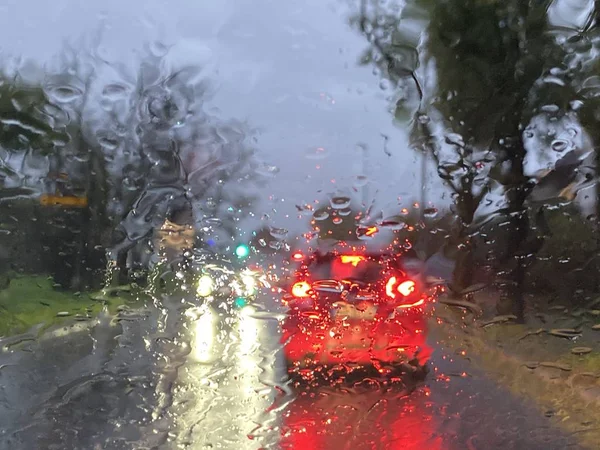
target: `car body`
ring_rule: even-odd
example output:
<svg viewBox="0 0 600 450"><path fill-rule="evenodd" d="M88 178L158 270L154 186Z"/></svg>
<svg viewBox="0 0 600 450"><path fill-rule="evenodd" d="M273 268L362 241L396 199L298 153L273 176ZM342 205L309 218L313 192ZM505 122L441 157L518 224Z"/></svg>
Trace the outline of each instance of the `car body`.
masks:
<svg viewBox="0 0 600 450"><path fill-rule="evenodd" d="M299 264L283 297L283 302L290 309L282 324L282 341L289 374L293 377L306 381L318 378L332 378L339 372L347 376L352 373L371 373L392 377L409 373L424 375L427 371L427 362L431 352L426 343L426 307L435 299L435 291L425 291L420 280L408 276L402 268L402 257L377 253L345 253L336 251L299 258L296 253L293 257Z"/></svg>

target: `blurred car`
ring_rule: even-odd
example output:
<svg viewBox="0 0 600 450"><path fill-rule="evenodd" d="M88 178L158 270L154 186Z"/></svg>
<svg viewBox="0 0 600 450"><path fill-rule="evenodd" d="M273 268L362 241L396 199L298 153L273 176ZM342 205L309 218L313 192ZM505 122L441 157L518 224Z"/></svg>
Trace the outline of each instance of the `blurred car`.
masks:
<svg viewBox="0 0 600 450"><path fill-rule="evenodd" d="M350 379L352 375L376 375L392 380L396 378L406 381L407 375L421 380L428 371L429 348L426 344L426 324L425 307L435 299L436 290L428 291L422 282L406 274L402 267L402 258L392 254L345 252L334 251L305 257L298 252L292 256L299 266L289 283L282 301L290 309L282 324L282 340L289 376L300 381Z"/></svg>
<svg viewBox="0 0 600 450"><path fill-rule="evenodd" d="M162 291L171 294L182 291L189 300L197 305L208 305L217 312L228 315L249 305L254 302L263 284L260 272L251 268L246 264L245 257L249 249L243 244L228 252L213 248L196 239L191 227L166 221L164 226L159 232L163 235L156 247L159 251L150 282Z"/></svg>
<svg viewBox="0 0 600 450"><path fill-rule="evenodd" d="M232 309L241 309L254 302L262 285L258 272L247 267L242 262L217 253L199 251L194 253L190 259L189 266L195 281L196 296L206 302L210 302L214 305L230 313Z"/></svg>

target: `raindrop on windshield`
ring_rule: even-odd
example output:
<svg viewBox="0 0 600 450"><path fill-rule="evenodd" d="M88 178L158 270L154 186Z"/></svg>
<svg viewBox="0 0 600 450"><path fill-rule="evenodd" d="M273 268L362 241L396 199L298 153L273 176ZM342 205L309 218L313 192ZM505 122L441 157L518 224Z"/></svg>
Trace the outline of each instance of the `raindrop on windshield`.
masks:
<svg viewBox="0 0 600 450"><path fill-rule="evenodd" d="M349 207L351 203L351 198L344 196L335 196L337 197L332 197L330 200L331 207L334 209L344 209Z"/></svg>
<svg viewBox="0 0 600 450"><path fill-rule="evenodd" d="M323 147L313 147L315 148L310 148L306 150L305 155L307 159L315 160L319 160L324 159L328 157L328 151Z"/></svg>
<svg viewBox="0 0 600 450"><path fill-rule="evenodd" d="M118 84L109 84L103 88L102 95L104 98L110 101L114 101L121 100L129 94L129 89L126 85Z"/></svg>
<svg viewBox="0 0 600 450"><path fill-rule="evenodd" d="M62 86L51 86L47 88L48 96L52 98L59 103L70 103L75 101L81 98L83 94L81 90L73 86L64 85Z"/></svg>
<svg viewBox="0 0 600 450"><path fill-rule="evenodd" d="M315 211L315 213L313 215L314 220L318 221L322 221L328 219L330 215L329 214L326 210L321 210L323 211Z"/></svg>
<svg viewBox="0 0 600 450"><path fill-rule="evenodd" d="M356 175L354 179L354 187L357 188L361 188L365 186L369 183L369 180L367 176L363 175Z"/></svg>
<svg viewBox="0 0 600 450"><path fill-rule="evenodd" d="M570 145L569 141L561 139L555 139L551 144L551 149L557 152L562 152L566 150L570 147Z"/></svg>
<svg viewBox="0 0 600 450"><path fill-rule="evenodd" d="M262 175L269 178L275 177L279 172L280 170L277 166L264 163L258 167L257 172Z"/></svg>
<svg viewBox="0 0 600 450"><path fill-rule="evenodd" d="M272 237L276 239L283 239L287 236L288 232L288 230L283 228L271 227L269 231Z"/></svg>

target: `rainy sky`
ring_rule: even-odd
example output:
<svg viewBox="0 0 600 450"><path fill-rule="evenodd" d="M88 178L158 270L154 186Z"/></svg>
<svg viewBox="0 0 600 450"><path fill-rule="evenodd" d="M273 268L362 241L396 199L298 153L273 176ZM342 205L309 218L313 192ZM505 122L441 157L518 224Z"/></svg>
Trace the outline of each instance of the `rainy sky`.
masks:
<svg viewBox="0 0 600 450"><path fill-rule="evenodd" d="M370 67L359 68L355 62L367 42L347 25L348 5L340 2L248 0L203 2L183 0L175 7L172 2L152 0L78 2L74 1L9 0L0 5L0 33L2 58L14 57L47 62L62 51L65 41L93 49L105 60L134 63L145 45L155 46L156 51L168 51L166 58L174 67L202 63L218 88L208 107L222 117L244 120L258 131L258 147L265 162L281 169L265 189L261 213L267 212L275 224L296 228L295 204L311 202L339 189L352 189L355 176L363 173L363 154L359 144L366 144L368 155L367 175L371 181L367 194L386 210L401 201L406 202L419 196L419 168L417 156L407 148L405 132L393 125L387 98L394 93L380 89L380 81ZM431 198L441 203L440 181L432 169L429 179Z"/></svg>

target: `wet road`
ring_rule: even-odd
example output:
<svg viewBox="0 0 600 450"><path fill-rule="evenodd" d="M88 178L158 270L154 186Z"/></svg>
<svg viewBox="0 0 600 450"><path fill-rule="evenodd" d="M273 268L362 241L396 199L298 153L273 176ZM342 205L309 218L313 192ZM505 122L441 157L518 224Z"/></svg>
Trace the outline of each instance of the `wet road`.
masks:
<svg viewBox="0 0 600 450"><path fill-rule="evenodd" d="M574 440L567 437L533 407L512 396L461 359L451 361L434 343L433 370L424 384L411 393L395 388L386 390L364 383L346 389L322 388L308 392L293 391L286 381L277 337L278 325L277 316L260 310L248 311L237 321L224 326L214 314L188 309L184 314L177 299L164 308L132 313L115 325L109 326L109 316L89 330L16 343L4 341L0 361L0 449L22 450L41 449L248 449L271 448L294 449L555 449L578 448Z"/></svg>

